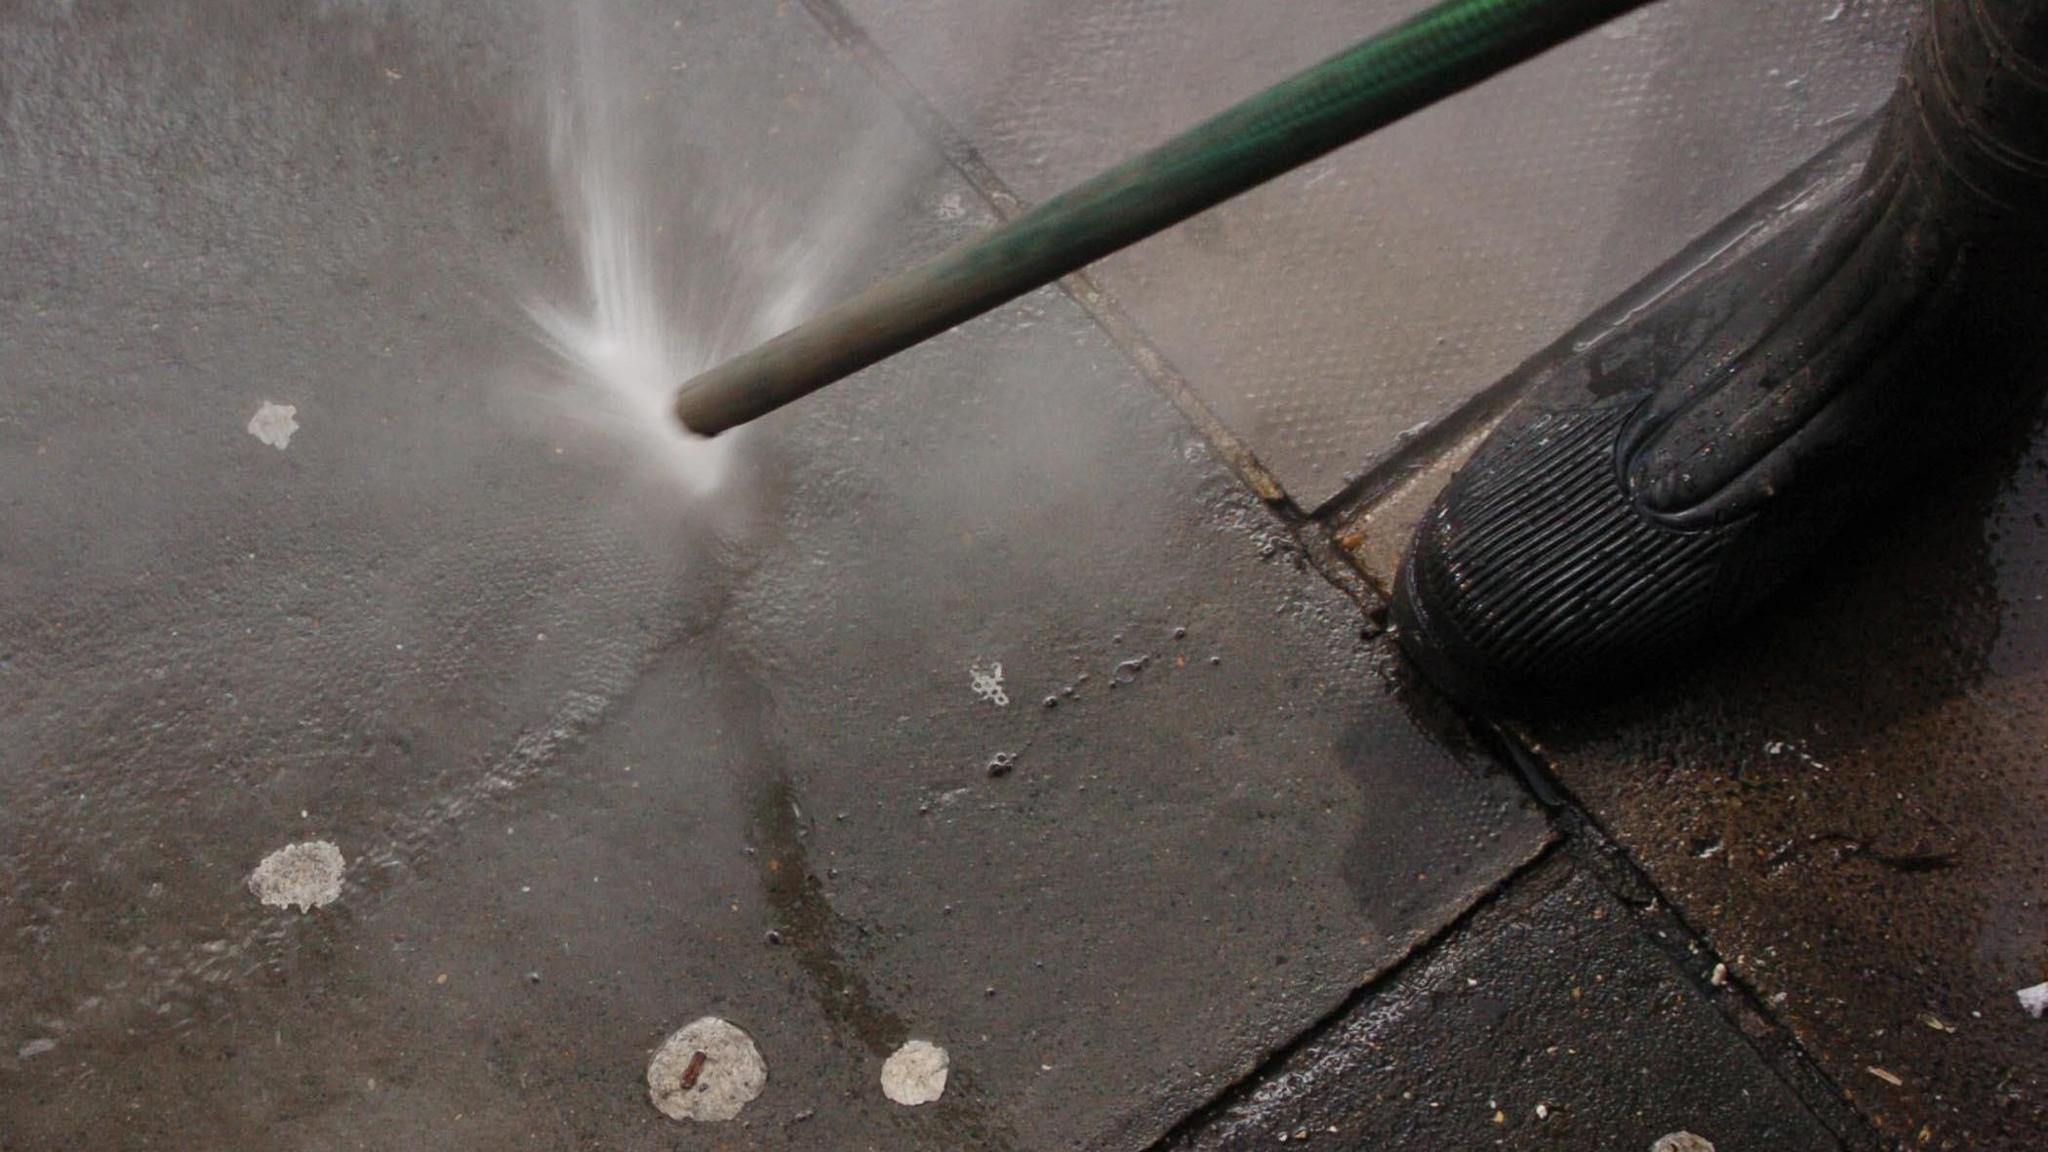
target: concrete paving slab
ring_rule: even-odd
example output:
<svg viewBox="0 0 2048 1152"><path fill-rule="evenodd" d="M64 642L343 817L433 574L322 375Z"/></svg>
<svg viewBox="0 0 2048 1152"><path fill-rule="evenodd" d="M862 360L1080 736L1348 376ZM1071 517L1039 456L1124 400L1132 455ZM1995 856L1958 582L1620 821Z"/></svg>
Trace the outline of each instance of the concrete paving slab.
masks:
<svg viewBox="0 0 2048 1152"><path fill-rule="evenodd" d="M1386 984L1375 987L1336 1021L1169 1145L1177 1149L1241 1149L1282 1144L1320 1149L1439 1148L1576 1149L1646 1152L1661 1139L1687 1133L1721 1149L1823 1150L1842 1147L1684 972L1645 935L1636 913L1562 858L1533 871Z"/></svg>
<svg viewBox="0 0 2048 1152"><path fill-rule="evenodd" d="M1928 481L1923 496L1846 543L1833 565L1699 669L1603 712L1535 725L1558 773L1726 958L1732 976L1757 992L1887 1138L1912 1148L2035 1149L2048 1128L2048 1026L2026 1013L2017 992L2048 979L2048 774L2042 767L2041 649L2048 618L2042 598L2048 571L2048 441L2037 428L2030 443L1990 449L1974 465Z"/></svg>
<svg viewBox="0 0 2048 1152"><path fill-rule="evenodd" d="M549 143L581 156L550 100L597 121L624 105L630 189L679 260L664 298L715 353L816 300L790 291L870 276L988 225L985 211L797 7L653 2L616 8L599 104L586 106L544 11L465 3L278 5L17 5L0 18L4 132L0 536L0 1136L9 1148L456 1146L1128 1147L1142 1145L1328 1011L1540 850L1549 834L1516 785L1412 719L1352 604L1074 304L1048 290L778 418L744 445L723 498L690 504L641 439L593 435L534 406L572 374L538 336L527 303L587 304L581 214L552 195ZM744 1027L767 1062L766 1087L729 1130L678 1129L647 1099L647 1062L670 1033L708 1014ZM949 1049L945 1095L913 1110L882 1097L881 1062L911 1037ZM809 220L870 241L842 259L773 242Z"/></svg>
<svg viewBox="0 0 2048 1152"><path fill-rule="evenodd" d="M1822 147L1890 92L1911 0L1674 0L1653 7L1102 263L1099 281L1304 508L1317 507L1424 425L1439 420ZM1161 0L808 0L843 6L1021 198L1042 199L1424 6L1417 0L1178 3Z"/></svg>

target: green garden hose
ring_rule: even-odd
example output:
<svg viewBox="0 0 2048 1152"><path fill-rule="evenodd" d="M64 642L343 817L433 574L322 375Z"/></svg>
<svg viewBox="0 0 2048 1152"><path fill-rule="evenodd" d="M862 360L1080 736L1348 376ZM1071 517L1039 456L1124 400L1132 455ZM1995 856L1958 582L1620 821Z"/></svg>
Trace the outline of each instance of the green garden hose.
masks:
<svg viewBox="0 0 2048 1152"><path fill-rule="evenodd" d="M886 279L811 320L687 382L676 399L675 413L688 430L709 436L743 424L1379 129L1651 0L1447 0L1242 102L1167 142L1042 203L926 264Z"/></svg>

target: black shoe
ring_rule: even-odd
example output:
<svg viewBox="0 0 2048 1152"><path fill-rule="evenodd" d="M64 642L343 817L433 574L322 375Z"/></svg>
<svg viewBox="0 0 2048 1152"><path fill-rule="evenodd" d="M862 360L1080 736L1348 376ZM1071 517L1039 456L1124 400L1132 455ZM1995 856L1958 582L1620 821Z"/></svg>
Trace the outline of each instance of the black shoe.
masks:
<svg viewBox="0 0 2048 1152"><path fill-rule="evenodd" d="M1904 482L2015 418L2048 377L2048 0L1940 0L1930 5L1866 170L1848 191L1709 279L1667 299L1585 353L1541 368L1525 397L1452 480L1417 528L1392 612L1403 647L1439 686L1472 702L1498 704L1610 690L1728 628L1814 560L1846 520L1897 494Z"/></svg>

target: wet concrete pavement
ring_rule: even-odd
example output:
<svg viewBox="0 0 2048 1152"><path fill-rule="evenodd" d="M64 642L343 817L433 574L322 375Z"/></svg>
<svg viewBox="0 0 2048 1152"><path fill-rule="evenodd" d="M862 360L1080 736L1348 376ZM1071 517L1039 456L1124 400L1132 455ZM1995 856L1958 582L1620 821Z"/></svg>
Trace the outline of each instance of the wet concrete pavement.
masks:
<svg viewBox="0 0 2048 1152"><path fill-rule="evenodd" d="M1962 1115L1964 1074L2029 1034L1960 1018L2025 969L2039 855L1985 853L1989 874L1949 866L1968 846L1905 874L2008 932L1979 938L1937 1044L1882 1050L1910 1086L1897 1110L1852 1077L1871 1011L1802 1006L1834 968L1756 967L1773 907L1736 873L1707 905L1653 831L1677 809L1626 805L1630 766L1702 747L1636 710L1557 734L1559 772L1600 824L1545 815L1516 774L1401 671L1326 526L1252 494L1242 462L1100 308L1048 289L776 417L744 442L723 500L692 503L634 437L594 435L545 405L570 370L538 339L525 307L585 290L548 165L566 34L545 8L436 1L289 6L195 0L163 4L23 4L0 13L0 364L0 1148L1139 1147L1272 1139L1319 1119L1337 1147L1396 1140L1623 1149L1689 1125L1727 1147L1866 1147L1879 1129ZM726 351L781 302L781 235L841 238L804 305L988 225L995 213L843 35L803 5L651 1L611 9L605 89L641 114L639 192L677 254L678 308ZM769 1065L766 1091L729 1125L678 1125L648 1101L646 1063L668 1033L706 1014L746 1027ZM244 881L271 851L319 839L344 853L338 900L310 912L264 907ZM882 1097L882 1060L911 1037L949 1050L945 1096L918 1109ZM2007 1134L2027 1119L2024 1078L1968 1100L1998 1102ZM1925 809L1956 830L1997 781ZM266 404L292 406L282 449L247 427ZM1864 843L1836 864L1847 874L1897 856ZM1847 957L1892 962L1874 928ZM1593 867L1601 827L1630 854ZM1983 755L2015 766L2024 730ZM1738 983L1710 992L1718 948Z"/></svg>
<svg viewBox="0 0 2048 1152"><path fill-rule="evenodd" d="M660 1146L679 1140L810 1147L1144 1145L1424 941L1542 849L1551 834L1514 780L1421 728L1384 677L1387 644L1361 637L1362 610L1072 301L1048 290L781 418L747 443L729 500L694 507L614 443L532 415L521 399L563 371L526 325L524 296L577 291L546 165L550 26L467 5L307 9L197 4L14 9L0 34L8 87L6 522L4 901L0 995L9 1031L0 1114L6 1147ZM652 4L625 11L619 89L665 107L701 150L673 161L733 160L693 201L759 181L763 211L805 212L778 193L895 114L801 8ZM747 1027L769 1062L769 1089L730 1131L679 1132L647 1102L645 1063L666 1032L711 1013ZM991 218L926 145L882 131L895 181L858 274L929 251ZM346 858L338 901L310 913L263 907L243 881L269 852L318 839ZM952 1052L947 1096L920 1112L885 1102L875 1084L882 1057L913 1035ZM267 404L292 408L290 438L245 427Z"/></svg>

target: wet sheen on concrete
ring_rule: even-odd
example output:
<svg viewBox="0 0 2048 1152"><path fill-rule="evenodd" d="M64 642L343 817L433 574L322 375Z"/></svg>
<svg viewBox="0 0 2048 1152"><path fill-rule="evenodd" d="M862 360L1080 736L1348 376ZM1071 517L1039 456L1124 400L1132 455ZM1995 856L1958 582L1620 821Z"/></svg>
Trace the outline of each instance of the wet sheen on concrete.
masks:
<svg viewBox="0 0 2048 1152"><path fill-rule="evenodd" d="M1328 1012L1531 858L1549 834L1514 783L1414 724L1353 604L1070 300L1045 291L770 422L748 446L733 500L687 515L661 485L622 471L614 446L523 421L503 386L556 372L520 313L528 292L574 292L574 273L545 173L543 22L523 6L191 3L17 6L0 19L9 178L0 184L0 336L10 380L0 417L0 1019L0 1137L10 1147L672 1147L678 1131L647 1102L647 1062L668 1034L705 1015L744 1027L768 1064L767 1087L721 1138L738 1147L1142 1146ZM627 86L706 135L690 157L798 216L820 160L893 113L799 7L708 2L627 6ZM871 276L989 223L931 150L905 149L903 194L855 272ZM245 882L268 852L318 839L345 857L340 899L306 913L263 908ZM881 1096L881 1061L913 1036L949 1051L944 1097L911 1110ZM295 408L283 447L247 430L264 403ZM1001 663L1008 706L975 692L971 670Z"/></svg>
<svg viewBox="0 0 2048 1152"><path fill-rule="evenodd" d="M1101 263L1098 281L1305 509L1317 507L1423 427L1445 416L1814 153L1889 94L1912 0L1666 0ZM805 0L813 6L842 7L1022 200L1039 201L1424 7L1420 0L1286 0L1191 4L1152 0Z"/></svg>
<svg viewBox="0 0 2048 1152"><path fill-rule="evenodd" d="M1533 725L1559 775L1725 957L1731 976L1756 992L1887 1139L1916 1148L2036 1149L2048 1127L2048 1025L2026 1015L2015 993L2048 979L2048 773L2043 770L2043 659L2048 650L2048 438L2039 428L1938 477L1848 538L1828 567L1695 670L1598 713Z"/></svg>
<svg viewBox="0 0 2048 1152"><path fill-rule="evenodd" d="M1373 987L1346 1015L1168 1145L1185 1152L1301 1145L1315 1149L1486 1148L1642 1151L1667 1134L1690 1131L1721 1149L1833 1150L1841 1145L1733 1031L1702 989L1647 937L1632 910L1563 858L1548 862L1384 984Z"/></svg>

